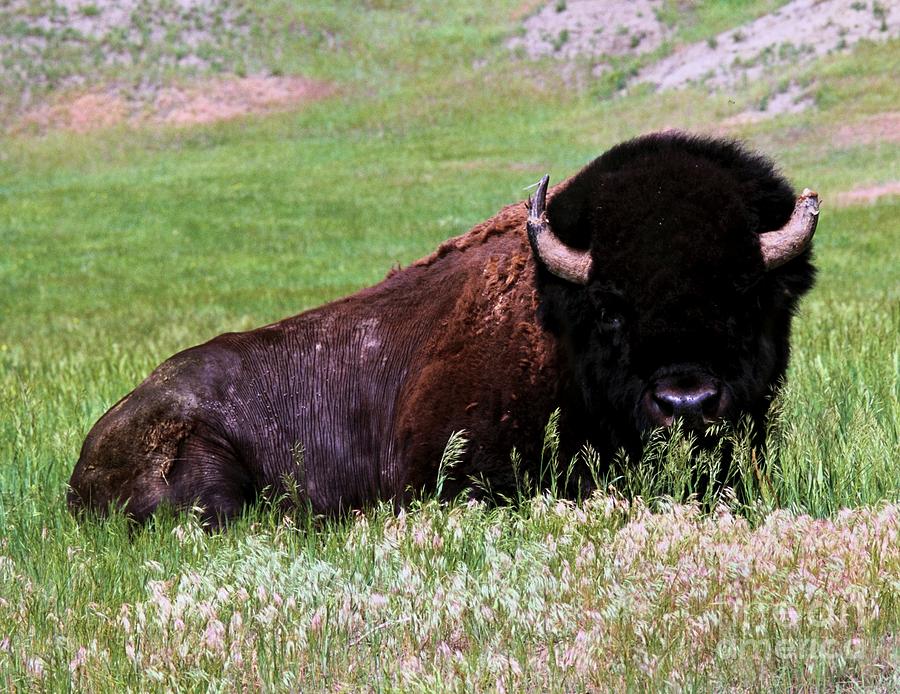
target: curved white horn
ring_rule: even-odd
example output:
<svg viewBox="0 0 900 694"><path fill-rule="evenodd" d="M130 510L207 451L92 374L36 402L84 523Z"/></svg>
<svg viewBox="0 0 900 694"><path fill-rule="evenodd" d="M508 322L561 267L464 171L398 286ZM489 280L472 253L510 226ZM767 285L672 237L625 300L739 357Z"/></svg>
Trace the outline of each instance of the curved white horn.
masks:
<svg viewBox="0 0 900 694"><path fill-rule="evenodd" d="M760 246L766 269L771 270L784 264L796 257L805 250L812 238L816 229L819 212L819 202L817 193L806 188L797 200L794 210L789 220L781 229L763 233L759 235Z"/></svg>
<svg viewBox="0 0 900 694"><path fill-rule="evenodd" d="M570 248L552 232L545 211L545 202L549 179L549 173L541 179L535 192L528 202L529 213L526 223L529 240L533 251L550 272L561 278L579 285L587 285L592 267L592 261L589 250L581 251Z"/></svg>

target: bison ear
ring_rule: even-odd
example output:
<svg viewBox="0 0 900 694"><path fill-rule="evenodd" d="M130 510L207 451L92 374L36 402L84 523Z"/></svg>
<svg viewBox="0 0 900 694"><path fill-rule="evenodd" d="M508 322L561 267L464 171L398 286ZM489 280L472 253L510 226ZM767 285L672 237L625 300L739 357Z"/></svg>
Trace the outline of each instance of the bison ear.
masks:
<svg viewBox="0 0 900 694"><path fill-rule="evenodd" d="M592 267L592 259L589 250L576 250L563 243L552 230L545 210L547 189L550 175L545 175L540 181L534 194L529 201L529 213L526 223L529 241L535 255L551 273L563 279L579 285L586 285L590 278Z"/></svg>

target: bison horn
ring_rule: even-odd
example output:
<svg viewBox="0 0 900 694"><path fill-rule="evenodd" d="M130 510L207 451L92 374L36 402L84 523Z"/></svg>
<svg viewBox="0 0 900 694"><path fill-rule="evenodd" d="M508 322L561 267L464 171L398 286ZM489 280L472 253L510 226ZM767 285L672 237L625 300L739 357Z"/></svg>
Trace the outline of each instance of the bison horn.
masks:
<svg viewBox="0 0 900 694"><path fill-rule="evenodd" d="M819 212L819 202L817 193L806 188L798 199L793 212L789 220L781 229L760 234L760 246L766 269L771 270L784 264L796 257L807 247L812 238L816 228Z"/></svg>
<svg viewBox="0 0 900 694"><path fill-rule="evenodd" d="M529 211L526 226L532 250L550 272L561 278L579 285L587 284L591 272L592 260L589 251L580 251L571 248L561 241L551 230L545 210L545 202L549 179L549 175L545 175L540 181L534 194L528 202Z"/></svg>

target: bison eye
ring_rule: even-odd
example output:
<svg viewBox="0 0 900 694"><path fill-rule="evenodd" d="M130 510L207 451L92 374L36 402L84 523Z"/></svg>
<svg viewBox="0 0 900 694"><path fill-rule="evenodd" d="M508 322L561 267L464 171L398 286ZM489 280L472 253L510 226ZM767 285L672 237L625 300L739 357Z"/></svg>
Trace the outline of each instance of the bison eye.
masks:
<svg viewBox="0 0 900 694"><path fill-rule="evenodd" d="M601 331L618 331L623 327L628 309L628 305L621 294L613 288L605 287L591 287L588 294L592 305L595 323Z"/></svg>
<svg viewBox="0 0 900 694"><path fill-rule="evenodd" d="M606 331L615 331L621 329L624 322L623 316L619 313L613 310L602 308L599 312L597 319L597 324L600 329Z"/></svg>

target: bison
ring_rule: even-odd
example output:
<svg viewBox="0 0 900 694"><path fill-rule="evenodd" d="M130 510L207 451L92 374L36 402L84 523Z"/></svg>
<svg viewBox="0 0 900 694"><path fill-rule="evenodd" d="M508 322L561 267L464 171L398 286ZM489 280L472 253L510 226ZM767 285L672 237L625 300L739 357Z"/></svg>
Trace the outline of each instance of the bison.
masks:
<svg viewBox="0 0 900 694"><path fill-rule="evenodd" d="M814 283L810 244L819 214L816 194L806 190L799 198L769 160L729 141L669 132L648 135L617 145L548 193L545 176L527 205L515 204L374 286L334 302L249 332L227 333L170 357L96 423L86 438L69 484L69 507L103 512L114 506L143 521L161 504L182 508L199 504L211 525L225 522L263 494L279 494L292 484L316 513L331 514L388 499L400 505L424 490L435 490L441 453L453 431L466 430L470 444L453 477L441 486L443 496L457 495L475 478L486 480L495 492L511 492L517 479L510 455L515 446L525 463L540 459L544 425L558 407L562 452L572 453L586 441L605 457L622 448L638 452L648 431L680 422L700 434L709 424L748 416L760 424L788 365L791 322L800 298Z"/></svg>

